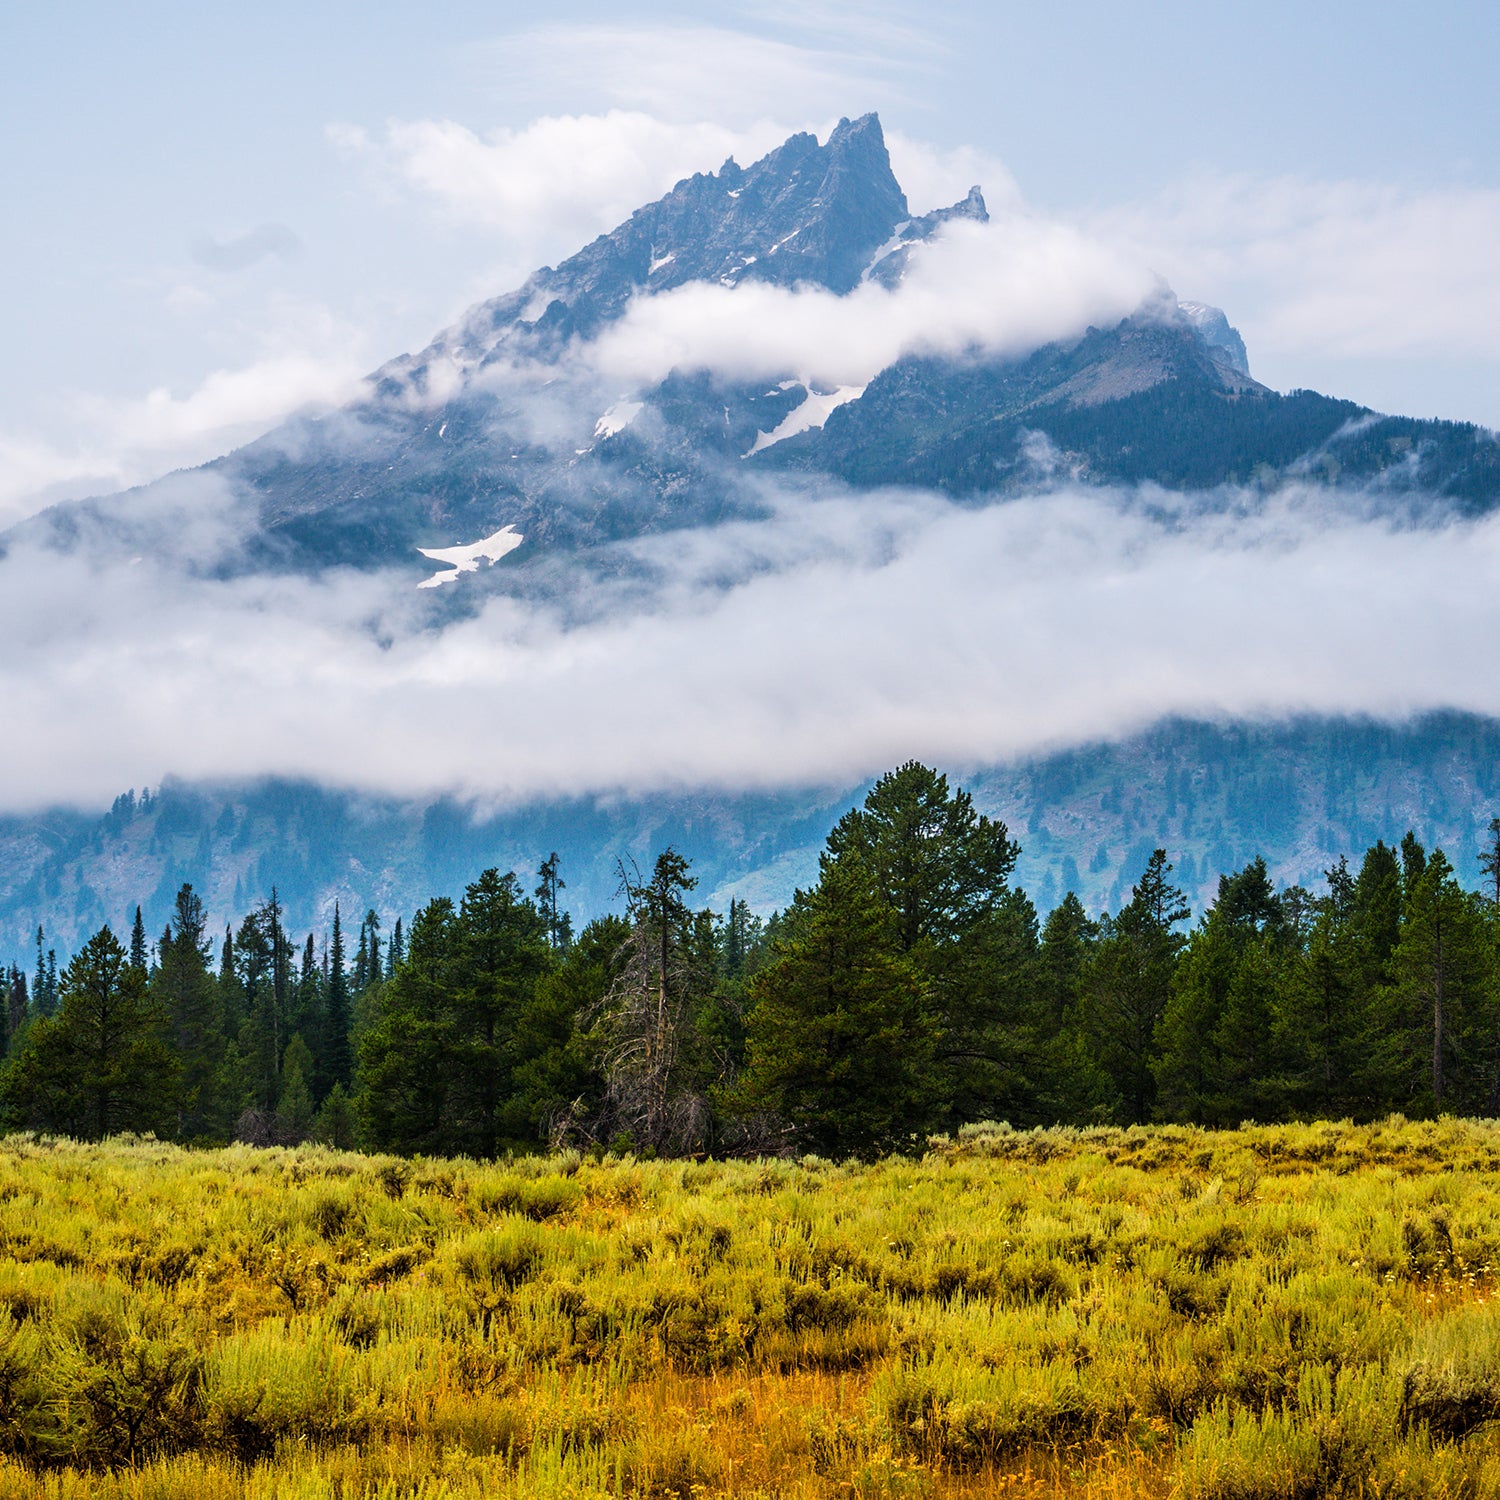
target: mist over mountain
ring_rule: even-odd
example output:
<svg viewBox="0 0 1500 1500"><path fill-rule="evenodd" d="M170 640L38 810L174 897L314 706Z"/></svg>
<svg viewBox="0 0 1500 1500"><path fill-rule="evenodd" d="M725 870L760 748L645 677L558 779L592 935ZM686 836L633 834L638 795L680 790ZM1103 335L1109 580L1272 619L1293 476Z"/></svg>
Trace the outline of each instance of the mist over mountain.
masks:
<svg viewBox="0 0 1500 1500"><path fill-rule="evenodd" d="M1040 900L1077 887L1096 905L1116 904L1143 842L1164 841L1193 873L1262 851L1286 879L1315 880L1325 860L1409 822L1463 843L1489 818L1488 733L1500 691L1444 647L1500 627L1490 581L1500 548L1500 443L1477 426L1384 415L1329 395L1268 390L1225 311L1187 299L1112 246L1014 206L992 217L979 185L949 207L914 215L892 170L878 118L868 115L683 181L610 232L374 372L349 406L292 420L219 460L122 494L55 507L0 536L0 690L27 731L8 750L0 930L15 936L49 908L82 926L193 879L225 913L272 881L308 920L335 897L399 909L494 862L524 866L559 846L584 910L608 904L616 856L673 840L703 861L706 889L774 907L810 872L827 820L879 771L913 754L958 770L1013 824ZM1252 723L1254 775L1223 790L1237 722ZM1325 789L1369 770L1359 812L1319 812ZM156 799L97 813L125 784L161 786Z"/></svg>
<svg viewBox="0 0 1500 1500"><path fill-rule="evenodd" d="M980 186L949 208L914 217L893 174L877 117L842 121L825 143L797 134L758 162L691 177L558 266L539 269L519 289L479 304L421 351L393 359L370 376L361 399L329 416L296 419L196 473L234 496L236 515L206 561L219 570L422 567L417 549L467 545L510 525L523 541L494 583L512 590L576 567L593 550L636 537L765 514L764 486L789 473L869 488L896 484L989 498L1043 490L1061 473L1089 483L1153 484L1180 491L1249 486L1262 493L1310 476L1331 487L1483 513L1500 497L1500 448L1483 428L1379 415L1353 403L1300 390L1284 397L1254 381L1243 341L1220 309L1178 298L1141 269L1018 214L992 225ZM150 542L173 480L127 496L56 507L8 538L74 547L99 528L130 546Z"/></svg>

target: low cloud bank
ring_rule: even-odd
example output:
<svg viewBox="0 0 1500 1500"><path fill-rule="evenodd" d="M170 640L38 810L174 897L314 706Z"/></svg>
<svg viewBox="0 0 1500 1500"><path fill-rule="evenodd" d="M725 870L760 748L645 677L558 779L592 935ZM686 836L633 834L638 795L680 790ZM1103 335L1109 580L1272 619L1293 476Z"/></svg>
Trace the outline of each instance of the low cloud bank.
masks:
<svg viewBox="0 0 1500 1500"><path fill-rule="evenodd" d="M914 754L958 769L1136 729L1164 715L1269 717L1305 711L1401 716L1440 705L1500 714L1500 688L1481 654L1500 628L1500 518L1417 531L1348 515L1315 490L1290 494L1259 514L1144 506L1139 495L1066 490L977 510L921 494L780 495L772 519L639 542L626 549L656 573L655 591L617 607L602 593L586 624L570 628L532 606L496 596L473 619L426 631L412 578L334 573L322 579L188 579L148 556L114 566L18 547L0 565L0 690L13 731L0 742L0 799L8 809L97 801L169 774L198 779L285 775L412 797L453 791L490 804L560 794L849 782Z"/></svg>

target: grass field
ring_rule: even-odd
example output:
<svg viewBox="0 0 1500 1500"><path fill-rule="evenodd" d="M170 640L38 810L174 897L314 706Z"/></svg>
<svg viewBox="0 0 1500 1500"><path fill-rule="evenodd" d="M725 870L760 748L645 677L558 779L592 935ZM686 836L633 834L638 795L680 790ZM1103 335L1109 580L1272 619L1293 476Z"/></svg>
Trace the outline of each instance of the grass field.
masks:
<svg viewBox="0 0 1500 1500"><path fill-rule="evenodd" d="M1133 1496L1231 1497L1500 1495L1500 1320L1491 1301L1500 1255L1500 1124L1392 1120L1376 1126L1310 1125L1213 1133L1179 1128L1018 1133L982 1126L914 1161L721 1163L541 1158L493 1164L372 1158L311 1149L191 1152L133 1139L94 1147L11 1136L0 1152L0 1497L113 1496Z"/></svg>

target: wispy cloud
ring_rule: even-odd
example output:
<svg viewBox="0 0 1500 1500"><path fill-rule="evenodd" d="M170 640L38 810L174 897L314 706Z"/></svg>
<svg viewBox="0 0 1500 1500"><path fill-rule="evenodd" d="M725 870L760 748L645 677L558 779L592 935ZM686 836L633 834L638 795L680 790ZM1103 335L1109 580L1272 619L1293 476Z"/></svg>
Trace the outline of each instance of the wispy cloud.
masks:
<svg viewBox="0 0 1500 1500"><path fill-rule="evenodd" d="M1114 322L1139 306L1157 284L1142 266L1065 226L1016 211L985 225L957 221L916 256L907 275L894 291L871 281L842 297L808 286L792 289L749 280L732 288L697 282L658 296L637 298L622 319L602 334L589 355L598 368L620 380L658 381L674 369L704 368L745 379L799 373L838 385L861 385L905 353L1012 355L1084 330L1090 323Z"/></svg>
<svg viewBox="0 0 1500 1500"><path fill-rule="evenodd" d="M336 146L426 197L457 218L489 226L501 236L512 259L563 248L569 253L695 171L712 171L730 154L752 159L779 143L788 132L782 125L766 123L743 130L705 123L673 123L644 112L615 109L601 115L544 116L519 129L499 128L483 134L451 120L392 121L378 134L347 124L329 128Z"/></svg>
<svg viewBox="0 0 1500 1500"><path fill-rule="evenodd" d="M292 259L300 255L304 247L299 237L285 224L267 223L241 234L220 240L209 236L200 237L194 244L192 250L194 261L208 269L223 272L234 272L246 269L268 258Z"/></svg>
<svg viewBox="0 0 1500 1500"><path fill-rule="evenodd" d="M71 440L67 444L0 431L0 528L22 519L46 505L142 483L170 470L203 463L258 435L295 412L329 407L353 398L373 361L366 333L330 318L323 310L297 304L266 311L261 356L241 366L212 370L184 391L160 385L138 396L109 396L87 391L75 392L66 401Z"/></svg>
<svg viewBox="0 0 1500 1500"><path fill-rule="evenodd" d="M557 23L525 28L498 38L478 51L476 59L512 99L529 100L542 109L561 96L578 101L583 108L643 111L665 121L690 122L713 119L741 127L767 119L837 118L854 100L861 109L885 106L905 95L905 82L931 62L935 47L911 27L850 8L839 35L815 24L816 13L797 25L772 28L764 21L733 26L699 24Z"/></svg>

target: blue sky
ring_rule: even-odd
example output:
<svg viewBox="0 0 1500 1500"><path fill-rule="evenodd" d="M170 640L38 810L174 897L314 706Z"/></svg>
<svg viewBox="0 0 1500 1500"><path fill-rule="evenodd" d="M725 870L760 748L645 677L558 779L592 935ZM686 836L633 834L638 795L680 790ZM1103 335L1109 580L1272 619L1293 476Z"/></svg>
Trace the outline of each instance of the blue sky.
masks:
<svg viewBox="0 0 1500 1500"><path fill-rule="evenodd" d="M122 485L215 454L304 402L337 399L355 375L425 338L469 302L512 286L532 265L564 255L687 170L715 168L728 148L745 157L795 128L825 129L841 114L879 108L915 208L982 180L994 206L1056 216L1139 256L1186 295L1222 304L1245 333L1255 373L1277 387L1312 386L1388 409L1500 422L1500 133L1494 84L1500 28L1486 5L1105 4L1074 0L1049 5L765 4L754 7L343 4L207 6L164 3L12 5L0 12L0 184L8 210L0 267L8 292L0 318L0 522L55 497Z"/></svg>

